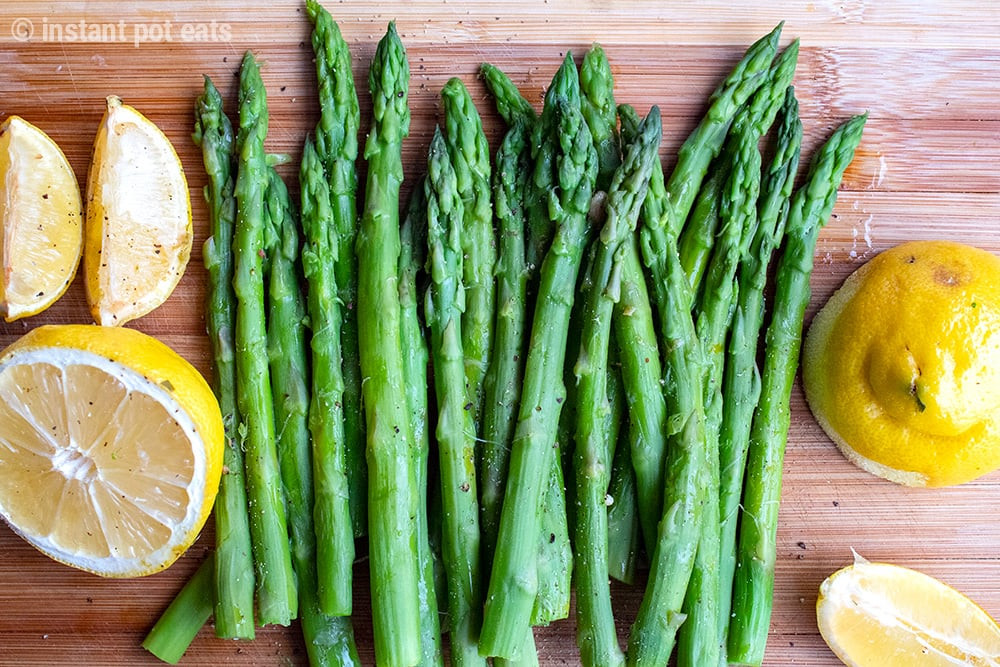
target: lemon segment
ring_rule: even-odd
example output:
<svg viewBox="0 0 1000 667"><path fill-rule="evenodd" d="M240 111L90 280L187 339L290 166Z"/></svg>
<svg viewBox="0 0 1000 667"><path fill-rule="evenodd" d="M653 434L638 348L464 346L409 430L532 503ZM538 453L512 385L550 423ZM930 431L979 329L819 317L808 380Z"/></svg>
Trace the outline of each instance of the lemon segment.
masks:
<svg viewBox="0 0 1000 667"><path fill-rule="evenodd" d="M219 407L207 383L195 369L161 342L131 329L76 325L59 325L36 328L9 347L0 358L0 514L21 537L56 560L106 577L129 577L150 574L168 566L194 541L207 518L217 491L222 468L223 428Z"/></svg>
<svg viewBox="0 0 1000 667"><path fill-rule="evenodd" d="M817 623L821 634L833 652L849 667L905 667L972 666L994 667L1000 664L1000 628L986 612L965 596L932 577L910 569L885 563L871 563L857 556L855 564L834 573L821 584L817 607Z"/></svg>
<svg viewBox="0 0 1000 667"><path fill-rule="evenodd" d="M107 97L107 109L98 130L87 184L86 239L84 254L85 283L92 316L97 323L108 326L119 325L149 313L168 298L182 277L190 256L193 240L190 198L182 165L169 139L149 120L115 96Z"/></svg>
<svg viewBox="0 0 1000 667"><path fill-rule="evenodd" d="M819 423L848 459L870 472L899 483L915 486L948 486L966 482L1000 468L1000 259L983 250L952 242L924 241L902 244L879 255L852 274L815 317L804 342L803 381L807 401Z"/></svg>
<svg viewBox="0 0 1000 667"><path fill-rule="evenodd" d="M38 128L18 116L9 116L0 128L0 218L4 227L0 242L3 269L0 275L0 309L7 322L40 313L62 296L74 278L80 260L83 243L83 214L79 185L66 157L54 141Z"/></svg>

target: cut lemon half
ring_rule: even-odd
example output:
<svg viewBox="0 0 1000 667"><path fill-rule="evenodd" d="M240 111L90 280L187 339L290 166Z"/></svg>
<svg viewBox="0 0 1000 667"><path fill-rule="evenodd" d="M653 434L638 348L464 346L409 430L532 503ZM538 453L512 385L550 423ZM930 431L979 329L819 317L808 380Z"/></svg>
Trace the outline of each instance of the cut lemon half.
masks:
<svg viewBox="0 0 1000 667"><path fill-rule="evenodd" d="M9 116L0 127L0 215L3 227L0 249L2 253L2 273L0 277L0 309L8 322L41 312L62 296L74 278L80 260L83 243L83 220L80 190L74 173L61 149L41 130L18 116Z"/></svg>
<svg viewBox="0 0 1000 667"><path fill-rule="evenodd" d="M989 667L1000 666L1000 629L987 613L968 598L936 579L911 569L884 563L871 563L856 555L855 564L835 572L821 584L817 606L817 619L820 632L831 649L845 664L854 667L927 667L967 665Z"/></svg>
<svg viewBox="0 0 1000 667"><path fill-rule="evenodd" d="M0 514L18 534L54 560L107 577L130 577L151 574L167 567L192 544L209 515L219 484L224 439L221 413L210 388L195 368L161 342L136 330L85 325L58 325L35 328L6 349L0 357Z"/></svg>
<svg viewBox="0 0 1000 667"><path fill-rule="evenodd" d="M84 254L85 283L92 316L97 323L108 326L119 325L149 313L169 297L183 274L189 259L193 241L190 198L182 164L168 138L147 118L117 97L110 96L96 137L87 186L86 239Z"/></svg>

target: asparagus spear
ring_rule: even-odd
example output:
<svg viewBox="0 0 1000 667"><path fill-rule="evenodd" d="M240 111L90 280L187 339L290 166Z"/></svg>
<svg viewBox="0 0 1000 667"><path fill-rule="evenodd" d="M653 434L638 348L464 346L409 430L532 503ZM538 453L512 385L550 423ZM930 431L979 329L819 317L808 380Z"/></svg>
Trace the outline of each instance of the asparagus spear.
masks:
<svg viewBox="0 0 1000 667"><path fill-rule="evenodd" d="M690 218L684 228L679 243L681 261L697 294L705 273L719 222L721 190L726 180L736 143L727 144L723 154L717 159L711 177L706 181L698 195ZM789 85L795 70L800 43L796 39L778 56L768 72L766 81L754 94L743 117L746 127L742 129L759 139L770 127L784 99L785 91ZM745 240L743 252L749 243L751 233Z"/></svg>
<svg viewBox="0 0 1000 667"><path fill-rule="evenodd" d="M786 224L786 244L778 264L773 312L767 331L761 395L752 423L743 502L744 512L740 533L733 599L733 613L728 636L729 661L733 664L758 666L762 663L772 608L777 522L781 485L781 469L789 424L789 400L798 364L802 325L811 293L809 283L818 233L832 212L843 173L851 161L861 138L866 114L853 117L838 128L813 158L805 184L793 195Z"/></svg>
<svg viewBox="0 0 1000 667"><path fill-rule="evenodd" d="M567 54L562 65L553 77L540 120L535 124L532 136L532 150L535 155L533 178L528 192L529 232L528 246L529 266L529 298L538 291L539 265L530 259L533 252L542 257L549 246L554 227L551 209L551 191L558 186L557 159L559 124L558 101L563 93L572 106L580 109L582 96L577 69L571 54ZM538 589L531 616L531 625L543 625L568 616L571 594L572 549L569 536L567 491L563 475L563 455L551 458L540 513L539 547L536 560ZM564 369L564 386L567 393L560 405L562 410L557 425L557 449L568 456L572 450L568 443L571 437L573 384L569 382L568 369ZM571 330L563 347L566 354L574 354L578 346L578 333ZM540 230L532 240L531 229ZM538 142L543 142L537 153Z"/></svg>
<svg viewBox="0 0 1000 667"><path fill-rule="evenodd" d="M323 611L331 615L346 616L352 611L352 570L355 551L349 501L349 477L356 472L347 468L344 423L344 385L341 373L341 340L338 334L342 322L333 260L339 252L339 237L333 226L330 193L324 176L322 164L311 140L306 139L300 169L302 220L305 242L302 252L303 269L308 288L308 312L312 327L310 342L312 370L308 426L311 436L315 494L315 506L312 511L315 521L317 594Z"/></svg>
<svg viewBox="0 0 1000 667"><path fill-rule="evenodd" d="M213 614L213 583L215 564L215 558L211 557L206 558L159 618L142 643L143 647L161 661L171 664L177 664L199 632Z"/></svg>
<svg viewBox="0 0 1000 667"><path fill-rule="evenodd" d="M464 311L461 316L462 347L464 351L466 382L474 433L480 433L483 397L483 383L493 344L493 322L496 293L494 275L497 251L492 222L493 216L490 188L491 169L489 148L479 115L468 91L460 79L452 78L445 85L441 94L444 112L446 144L455 173L458 191L463 203L464 217L460 236L463 254Z"/></svg>
<svg viewBox="0 0 1000 667"><path fill-rule="evenodd" d="M216 634L224 638L253 639L254 578L242 440L238 433L240 418L237 406L234 349L235 298L232 285L233 269L232 239L236 212L232 168L234 141L232 126L224 112L221 96L209 77L204 78L204 93L197 99L194 141L201 146L208 181L205 190L211 228L203 253L209 280L206 320L213 357L213 387L223 415L226 439L224 454L224 471L215 504L216 543L214 577L214 610Z"/></svg>
<svg viewBox="0 0 1000 667"><path fill-rule="evenodd" d="M297 601L275 440L275 427L266 346L263 275L265 195L268 179L264 145L268 117L265 91L256 60L248 50L241 65L239 93L240 126L237 138L239 169L234 191L238 207L233 244L234 260L234 291L237 298L235 338L238 406L246 433L246 472L250 513L250 525L257 579L258 620L264 624L276 623L286 625L297 615Z"/></svg>
<svg viewBox="0 0 1000 667"><path fill-rule="evenodd" d="M540 284L525 370L525 378L510 462L510 469L502 513L497 552L493 563L480 642L481 654L512 658L518 653L527 629L538 584L535 566L541 495L546 472L557 453L551 450L565 393L561 380L568 323L584 241L587 235L587 218L597 166L595 149L578 106L563 98L556 103L558 150L552 162L559 187L551 192L549 204L554 214L555 234L540 274Z"/></svg>
<svg viewBox="0 0 1000 667"><path fill-rule="evenodd" d="M736 536L739 505L752 418L760 392L760 376L757 364L758 338L764 315L764 292L771 256L783 236L783 223L798 166L802 132L794 90L789 86L786 92L777 133L777 146L773 160L763 179L758 207L758 227L752 238L748 253L740 266L738 302L733 317L732 328L723 380L723 409L719 443L720 469L720 592L719 614L724 623L723 628L728 628L736 557Z"/></svg>
<svg viewBox="0 0 1000 667"><path fill-rule="evenodd" d="M315 524L317 595L323 612L340 616L350 615L352 607L352 574L354 547L349 501L349 474L346 461L344 425L344 386L341 371L342 354L340 337L341 311L337 299L337 287L333 261L339 251L339 237L333 226L330 193L324 176L322 164L311 140L306 139L300 169L302 223L305 243L302 252L303 271L308 287L308 312L312 327L310 342L312 370L308 426L311 435L315 496L314 516Z"/></svg>
<svg viewBox="0 0 1000 667"><path fill-rule="evenodd" d="M616 130L617 120L617 111L613 91L614 82L610 64L605 53L599 44L594 44L585 55L580 66L581 109L593 137L598 156L598 172L596 190L607 191L614 173L621 162L619 142Z"/></svg>
<svg viewBox="0 0 1000 667"><path fill-rule="evenodd" d="M523 205L529 161L527 138L530 129L522 122L516 122L505 136L496 154L496 167L493 173L495 212L499 225L500 243L497 270L497 304L494 345L491 362L484 382L484 400L481 462L479 473L481 532L484 571L489 571L496 546L510 447L515 428L523 374L523 359L525 343L527 267L524 252L524 230L525 218Z"/></svg>
<svg viewBox="0 0 1000 667"><path fill-rule="evenodd" d="M487 664L479 655L477 638L481 605L478 509L474 461L475 432L470 412L467 408L466 376L462 340L462 319L465 302L462 237L464 214L463 199L444 137L437 127L430 146L425 190L427 202L428 240L427 268L431 280L425 304L425 311L431 331L434 380L438 412L436 432L439 451L443 508L443 553L449 592L449 613L452 658L458 664Z"/></svg>
<svg viewBox="0 0 1000 667"><path fill-rule="evenodd" d="M520 122L528 126L532 125L537 117L534 109L529 101L525 99L516 86L504 72L492 64L482 63L480 71L485 83L493 96L497 110L508 126L512 127Z"/></svg>
<svg viewBox="0 0 1000 667"><path fill-rule="evenodd" d="M643 225L640 235L643 260L649 270L659 317L664 354L664 381L669 403L674 409L667 419L668 449L665 477L664 512L658 528L657 544L653 551L648 585L629 638L628 661L630 665L663 665L669 659L679 625L683 620L681 607L692 570L700 529L706 481L701 473L705 458L705 437L702 356L691 314L693 299L691 285L682 268L677 251L678 236L711 160L719 153L733 116L760 84L777 48L780 25L752 46L730 74L714 92L707 115L682 145L675 168L666 184L655 169L643 209Z"/></svg>
<svg viewBox="0 0 1000 667"><path fill-rule="evenodd" d="M378 661L395 665L414 665L419 659L419 625L418 562L413 521L416 511L416 471L412 461L413 437L405 384L400 325L400 308L398 291L399 221L399 192L403 177L401 158L401 142L408 133L410 116L407 101L409 68L404 48L392 22L378 44L369 74L374 118L365 149L368 165L365 204L357 239L358 279L358 318L361 370L366 379L362 386L367 424L367 445L369 508L369 534L373 624Z"/></svg>
<svg viewBox="0 0 1000 667"><path fill-rule="evenodd" d="M704 376L705 422L705 474L707 478L701 533L693 571L683 609L687 619L679 632L678 665L717 665L721 657L724 633L718 611L720 593L719 559L719 460L718 445L722 406L721 386L726 336L729 328L731 308L736 291L735 278L743 236L755 228L761 161L757 145L759 137L750 127L746 119L754 114L752 106L737 117L729 140L735 148L725 150L731 157L726 182L720 195L720 228L708 267L696 327L705 360Z"/></svg>
<svg viewBox="0 0 1000 667"><path fill-rule="evenodd" d="M538 274L549 247L555 230L550 212L550 194L557 185L555 164L559 150L559 117L557 100L563 99L571 106L581 107L581 95L578 71L570 53L568 53L554 76L546 93L541 116L533 123L530 141L533 167L526 194L527 230L526 257L530 273L528 285L529 304L533 303L534 296L538 290Z"/></svg>
<svg viewBox="0 0 1000 667"><path fill-rule="evenodd" d="M614 444L608 436L610 412L607 388L612 312L620 294L622 266L625 255L623 248L634 230L653 166L657 158L661 134L659 110L654 107L640 127L636 141L629 145L624 161L614 174L608 193L605 224L594 244L589 273L586 277L580 353L574 368L577 384L576 452L574 459L577 493L577 518L575 531L577 586L577 640L584 665L624 665L624 656L618 644L611 604L608 569L607 495Z"/></svg>
<svg viewBox="0 0 1000 667"><path fill-rule="evenodd" d="M687 222L678 241L678 250L680 261L695 294L699 293L711 255L712 249L720 222L720 204L721 192L728 176L729 164L728 156L722 154L714 162L709 175L702 185L694 202Z"/></svg>
<svg viewBox="0 0 1000 667"><path fill-rule="evenodd" d="M620 446L615 448L608 491L610 505L608 509L608 572L611 577L626 584L635 584L641 549L641 531L639 523L639 512L634 469L632 465L630 446ZM609 400L612 412L610 438L617 442L624 417L624 390L621 386L621 380L616 377L617 390L609 391Z"/></svg>
<svg viewBox="0 0 1000 667"><path fill-rule="evenodd" d="M268 343L279 460L287 511L293 562L298 585L300 617L307 652L312 665L360 665L349 618L324 614L316 583L318 554L314 532L313 509L314 504L312 454L310 447L310 399L305 297L300 288L302 277L299 262L299 236L297 216L284 183L275 170L270 167L266 215L272 230L273 245L267 249L269 284ZM315 152L311 152L307 166L316 172L310 177L323 182ZM345 500L343 522L350 540L350 523ZM311 206L310 198L306 196L304 204ZM307 211L307 216L314 217L316 211Z"/></svg>
<svg viewBox="0 0 1000 667"><path fill-rule="evenodd" d="M357 226L356 208L358 136L360 121L359 103L352 74L350 51L335 21L316 0L306 0L306 11L314 26L311 39L315 57L320 105L320 117L316 129L315 146L328 180L333 232L337 239L332 261L340 313L339 337L341 351L343 446L348 476L350 510L355 537L363 535L366 528L367 494L367 476L358 343L357 300L357 264L354 249Z"/></svg>
<svg viewBox="0 0 1000 667"><path fill-rule="evenodd" d="M635 491L638 500L640 525L647 553L653 553L656 537L656 529L663 512L663 480L666 452L666 403L661 383L662 367L653 314L639 253L638 240L634 233L622 252L627 253L622 264L622 292L613 317L615 340L622 366L622 381L627 400L629 423L628 437L630 449L629 459L635 471ZM619 108L623 141L629 141L638 133L639 119L634 109L622 104ZM656 167L651 178L662 186L662 169Z"/></svg>
<svg viewBox="0 0 1000 667"><path fill-rule="evenodd" d="M399 258L399 295L401 310L401 341L408 402L414 436L413 456L416 466L416 482L417 502L416 533L418 560L418 582L420 622L420 666L443 665L438 599L435 578L435 559L431 548L428 509L428 473L430 452L428 426L428 349L423 327L418 310L419 298L418 274L424 265L426 256L427 208L423 179L414 186L400 232L401 250Z"/></svg>

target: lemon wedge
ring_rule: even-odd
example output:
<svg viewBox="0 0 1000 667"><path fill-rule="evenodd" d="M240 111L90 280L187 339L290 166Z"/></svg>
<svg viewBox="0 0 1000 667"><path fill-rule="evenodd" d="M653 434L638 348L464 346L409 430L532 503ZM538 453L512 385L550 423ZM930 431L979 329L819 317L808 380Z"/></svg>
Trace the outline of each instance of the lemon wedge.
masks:
<svg viewBox="0 0 1000 667"><path fill-rule="evenodd" d="M84 261L85 283L92 316L97 323L108 326L119 325L149 313L169 297L183 274L189 259L193 241L190 197L182 165L170 141L155 124L117 97L110 96L95 141L91 166L88 175Z"/></svg>
<svg viewBox="0 0 1000 667"><path fill-rule="evenodd" d="M871 563L855 554L855 564L834 573L821 584L817 607L817 622L821 634L833 652L849 667L936 667L969 665L987 667L1000 666L1000 628L986 612L965 596L936 579L914 570L886 563Z"/></svg>
<svg viewBox="0 0 1000 667"><path fill-rule="evenodd" d="M63 152L43 131L18 116L9 116L0 127L0 217L3 227L2 242L2 273L0 277L0 309L8 322L41 312L62 296L72 281L79 263L83 242L82 200L77 180Z"/></svg>
<svg viewBox="0 0 1000 667"><path fill-rule="evenodd" d="M879 254L851 275L816 315L803 344L803 383L806 399L818 422L849 460L871 473L909 486L948 486L970 481L1000 467L1000 258L984 250L948 241L920 241L904 243Z"/></svg>
<svg viewBox="0 0 1000 667"><path fill-rule="evenodd" d="M84 325L52 325L31 330L0 354L0 513L17 534L55 560L106 577L131 577L151 574L167 567L192 544L209 515L220 480L224 439L221 412L210 388L195 368L160 341L135 330Z"/></svg>

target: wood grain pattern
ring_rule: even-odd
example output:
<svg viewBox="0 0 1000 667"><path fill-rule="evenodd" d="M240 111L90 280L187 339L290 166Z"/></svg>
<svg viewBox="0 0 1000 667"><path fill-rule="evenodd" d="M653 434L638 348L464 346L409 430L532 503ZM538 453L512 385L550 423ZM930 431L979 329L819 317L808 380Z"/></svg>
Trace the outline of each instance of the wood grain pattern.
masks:
<svg viewBox="0 0 1000 667"><path fill-rule="evenodd" d="M507 2L432 0L379 4L342 0L328 3L351 46L365 117L370 106L364 86L369 60L388 20L394 19L410 53L413 127L405 148L408 179L418 176L439 110L437 94L449 76L461 76L471 88L495 148L502 128L476 72L481 60L499 64L536 102L567 48L580 55L594 41L602 42L615 70L617 97L643 111L658 103L664 113L665 135L662 151L666 165L703 110L706 96L747 45L785 19L784 41L803 39L796 85L806 131L805 148L811 152L837 123L864 109L871 114L859 155L847 173L835 214L819 240L811 315L851 271L876 253L907 239L952 238L1000 252L1000 172L995 168L1000 154L1000 10L979 1L823 0L795 4L624 0L542 0ZM207 227L200 156L190 139L193 103L205 73L233 100L236 67L244 50L253 49L262 61L272 109L268 149L297 157L304 137L317 118L308 23L296 0L132 3L80 0L31 5L0 4L0 116L18 113L46 130L64 149L82 184L105 95L116 93L148 115L171 137L187 169L194 207L197 252L172 299L133 326L158 336L208 373L202 309L204 275L200 251ZM818 584L832 571L851 562L851 547L868 558L916 567L961 589L996 617L1000 612L1000 473L952 490L902 489L867 475L844 460L816 425L796 388L780 519L775 607L767 665L839 665L817 634L813 612ZM0 665L139 665L156 663L138 647L145 631L209 550L211 525L192 550L168 571L137 581L107 581L54 564L0 526ZM183 665L302 665L307 661L296 628L265 628L251 644L216 640L208 628L200 634ZM28 321L0 325L0 345L41 323L89 321L79 279L54 308ZM543 665L578 663L571 621L537 630ZM618 586L614 591L621 632L626 633L642 591ZM373 662L366 596L358 595L357 635L364 659ZM116 25L110 39L68 39L68 28L79 23ZM158 27L165 41L136 41ZM184 41L213 28L217 40ZM356 567L361 587L367 580L365 561Z"/></svg>

